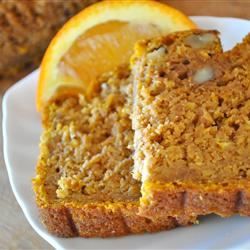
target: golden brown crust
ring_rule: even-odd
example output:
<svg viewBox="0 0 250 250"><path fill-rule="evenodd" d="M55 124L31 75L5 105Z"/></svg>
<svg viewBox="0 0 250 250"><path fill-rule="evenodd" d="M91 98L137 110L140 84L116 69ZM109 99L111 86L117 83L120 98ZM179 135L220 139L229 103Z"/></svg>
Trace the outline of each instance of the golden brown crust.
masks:
<svg viewBox="0 0 250 250"><path fill-rule="evenodd" d="M51 207L46 207L48 208L39 208L40 218L43 223L47 228L47 230L55 235L62 237L71 237L79 235L76 231L72 226L71 219L71 215L70 215L68 210L64 207L55 208Z"/></svg>
<svg viewBox="0 0 250 250"><path fill-rule="evenodd" d="M136 204L126 204L126 206L122 206L110 209L100 204L98 205L85 205L81 208L61 206L62 207L48 207L39 209L42 222L47 228L49 232L60 237L107 237L120 236L130 234L137 234L145 232L156 232L162 230L167 230L179 226L185 226L195 222L195 218L188 219L183 217L178 220L172 217L161 218L157 221L153 221L144 217L137 215L138 207Z"/></svg>
<svg viewBox="0 0 250 250"><path fill-rule="evenodd" d="M230 185L224 184L213 184L209 185L205 184L195 185L168 184L168 187L161 188L161 187L153 188L149 186L148 187L150 191L150 203L142 201L139 211L140 215L148 217L154 217L156 213L160 217L166 216L166 210L168 214L183 215L183 214L190 215L204 215L212 213L215 213L223 217L227 217L237 213L238 214L246 216L250 216L250 194L249 183L239 183Z"/></svg>

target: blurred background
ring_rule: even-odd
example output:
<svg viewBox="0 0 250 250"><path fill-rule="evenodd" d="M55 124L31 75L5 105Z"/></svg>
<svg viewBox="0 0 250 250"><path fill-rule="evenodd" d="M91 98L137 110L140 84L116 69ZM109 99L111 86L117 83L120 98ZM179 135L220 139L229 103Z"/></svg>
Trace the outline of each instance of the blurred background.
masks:
<svg viewBox="0 0 250 250"><path fill-rule="evenodd" d="M57 31L70 17L89 5L99 0L0 0L0 101L5 90L12 84L26 75L39 66L43 54L51 39ZM4 163L2 151L2 138L0 138L0 242L0 249L53 249L49 245L34 232L24 217L11 191ZM250 19L250 0L159 0L182 11L188 15L220 16ZM125 0L115 0L118 1L127 1Z"/></svg>

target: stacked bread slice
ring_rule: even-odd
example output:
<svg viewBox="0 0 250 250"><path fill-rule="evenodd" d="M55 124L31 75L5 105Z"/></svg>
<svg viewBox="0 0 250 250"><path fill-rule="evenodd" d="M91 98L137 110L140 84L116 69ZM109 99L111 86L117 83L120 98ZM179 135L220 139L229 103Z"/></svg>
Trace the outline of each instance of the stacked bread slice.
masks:
<svg viewBox="0 0 250 250"><path fill-rule="evenodd" d="M135 98L133 120L135 152L134 158L135 162L134 176L142 181L142 196L140 206L140 214L150 218L155 216L156 210L158 217L186 215L203 215L214 213L225 217L238 213L242 215L250 215L250 173L249 169L250 159L250 111L250 34L242 42L229 51L222 53L220 49L203 51L217 43L216 33L195 31L196 32L174 34L164 37L141 42L137 45L133 62Z"/></svg>

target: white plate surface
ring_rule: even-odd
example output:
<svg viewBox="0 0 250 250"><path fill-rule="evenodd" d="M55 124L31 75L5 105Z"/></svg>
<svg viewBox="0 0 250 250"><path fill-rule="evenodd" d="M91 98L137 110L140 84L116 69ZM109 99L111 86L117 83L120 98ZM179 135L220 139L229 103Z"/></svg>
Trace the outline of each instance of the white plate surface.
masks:
<svg viewBox="0 0 250 250"><path fill-rule="evenodd" d="M58 249L166 249L243 249L250 248L250 218L245 218L236 216L228 219L224 219L214 216L209 216L202 219L200 224L185 228L179 228L169 231L152 234L148 234L107 239L92 239L76 238L68 239L58 238L48 233L41 224L38 218L38 212L35 205L34 196L31 185L31 180L35 175L35 167L39 150L38 149L39 138L41 131L40 118L35 108L35 93L38 76L38 71L35 71L12 87L7 92L4 97L3 104L3 125L4 147L4 155L10 181L14 194L24 213L27 219L36 232L53 246ZM250 30L250 21L231 18L199 17L192 17L201 28L210 29L218 29L221 33L223 45L225 49L229 49L242 39Z"/></svg>

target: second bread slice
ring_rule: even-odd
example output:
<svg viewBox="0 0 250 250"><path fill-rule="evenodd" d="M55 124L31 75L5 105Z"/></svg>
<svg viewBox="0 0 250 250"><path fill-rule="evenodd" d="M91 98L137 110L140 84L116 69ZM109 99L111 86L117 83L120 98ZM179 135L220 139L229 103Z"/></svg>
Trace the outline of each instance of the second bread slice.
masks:
<svg viewBox="0 0 250 250"><path fill-rule="evenodd" d="M142 193L140 214L152 218L157 211L158 217L184 215L197 215L215 213L225 217L237 213L244 215L250 215L250 197L249 186L250 174L249 169L250 159L249 155L250 149L249 133L250 129L250 99L250 36L246 37L243 43L238 45L230 51L222 53L219 40L216 33L212 31L202 31L198 30L172 34L160 39L154 39L139 43L136 48L133 64L135 97L134 105L133 126L135 130L134 142L135 146L135 165L134 176L142 181Z"/></svg>

